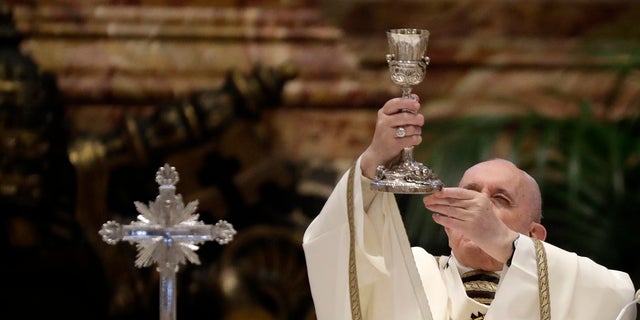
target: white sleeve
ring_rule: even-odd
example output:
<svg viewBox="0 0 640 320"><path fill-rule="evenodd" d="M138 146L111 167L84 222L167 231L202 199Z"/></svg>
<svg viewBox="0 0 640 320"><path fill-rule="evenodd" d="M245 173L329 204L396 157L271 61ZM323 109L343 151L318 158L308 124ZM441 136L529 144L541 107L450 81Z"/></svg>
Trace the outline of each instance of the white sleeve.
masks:
<svg viewBox="0 0 640 320"><path fill-rule="evenodd" d="M365 214L363 188L368 185L363 183L358 160L355 166L353 195L356 254L356 262L361 305L363 314L367 320L410 319L431 319L425 295L393 193L377 193L368 201L372 202ZM335 188L320 213L308 227L303 238L303 246L316 313L319 320L351 319L348 279L349 242L349 229L347 211L347 194L348 174L345 174Z"/></svg>

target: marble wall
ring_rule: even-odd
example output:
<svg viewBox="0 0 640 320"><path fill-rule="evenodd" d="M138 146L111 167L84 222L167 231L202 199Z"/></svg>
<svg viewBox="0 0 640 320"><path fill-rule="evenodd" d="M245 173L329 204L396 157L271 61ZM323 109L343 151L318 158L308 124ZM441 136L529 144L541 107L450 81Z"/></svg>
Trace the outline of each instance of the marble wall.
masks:
<svg viewBox="0 0 640 320"><path fill-rule="evenodd" d="M388 98L400 92L389 82L384 60L386 41L383 30L392 27L423 27L431 30L429 53L431 60L426 80L414 90L423 97L425 116L434 120L462 115L504 113L524 114L534 112L553 117L575 116L579 112L575 100L591 101L596 115L615 120L638 113L630 106L639 92L636 72L619 73L619 67L632 63L638 48L638 34L633 25L640 6L632 1L431 1L427 2L405 1L271 1L264 2L228 1L209 5L201 1L117 1L32 3L15 6L16 25L27 36L22 47L44 68L57 74L76 131L107 131L126 109L152 107L160 101L180 98L196 90L220 86L227 69L246 71L256 64L275 65L288 61L297 65L301 73L284 87L282 107L268 115L281 152L288 157L305 158L325 157L331 158L357 155L367 141L367 135L359 133L372 127L361 125L368 117L359 111L376 109ZM325 122L346 118L355 120L348 128L319 133ZM318 128L305 117L319 117ZM346 134L354 139L335 139ZM355 141L351 145L340 141Z"/></svg>

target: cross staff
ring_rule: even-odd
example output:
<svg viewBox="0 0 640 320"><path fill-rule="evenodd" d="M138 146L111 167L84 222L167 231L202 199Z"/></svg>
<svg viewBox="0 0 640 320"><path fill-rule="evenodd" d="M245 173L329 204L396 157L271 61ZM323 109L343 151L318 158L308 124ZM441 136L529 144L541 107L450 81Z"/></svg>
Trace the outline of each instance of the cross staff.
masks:
<svg viewBox="0 0 640 320"><path fill-rule="evenodd" d="M184 206L181 195L175 193L176 187L179 177L175 168L166 164L156 172L156 181L159 185L159 193L154 202L150 202L148 206L136 200L134 204L139 214L136 220L127 225L122 225L114 221L105 222L99 232L105 242L112 245L120 241L135 243L138 250L137 258L135 262L136 267L146 267L155 263L160 274L160 320L176 320L176 287L175 278L180 264L185 264L187 260L195 264L201 264L196 252L199 244L213 240L222 245L231 241L236 232L231 224L222 219L214 225L207 225L197 219L199 215L195 213L198 205L197 199Z"/></svg>

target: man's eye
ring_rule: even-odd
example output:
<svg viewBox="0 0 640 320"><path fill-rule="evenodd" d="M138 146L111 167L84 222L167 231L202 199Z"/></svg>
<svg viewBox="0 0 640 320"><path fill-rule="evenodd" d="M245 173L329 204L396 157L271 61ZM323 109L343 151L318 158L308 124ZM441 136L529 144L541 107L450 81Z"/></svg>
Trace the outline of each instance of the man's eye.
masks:
<svg viewBox="0 0 640 320"><path fill-rule="evenodd" d="M512 203L506 197L502 196L494 196L493 199L494 202L503 206L508 206Z"/></svg>

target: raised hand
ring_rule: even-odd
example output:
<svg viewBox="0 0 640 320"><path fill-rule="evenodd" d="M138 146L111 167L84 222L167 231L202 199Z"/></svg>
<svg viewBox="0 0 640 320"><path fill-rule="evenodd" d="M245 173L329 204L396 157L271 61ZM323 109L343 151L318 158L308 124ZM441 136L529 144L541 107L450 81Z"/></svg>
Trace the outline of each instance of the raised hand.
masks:
<svg viewBox="0 0 640 320"><path fill-rule="evenodd" d="M519 235L502 221L503 210L497 207L493 200L483 193L463 188L444 188L444 189L424 198L423 202L426 208L434 212L432 220L445 227L451 241L459 242L463 245L470 246L474 244L500 263L507 262L513 251L512 241ZM471 242L466 244L463 242Z"/></svg>
<svg viewBox="0 0 640 320"><path fill-rule="evenodd" d="M376 171L377 165L388 165L399 156L402 150L406 147L410 147L420 144L422 140L421 132L421 128L424 123L424 116L418 112L420 108L419 96L412 94L413 99L399 98L394 98L387 101L382 108L378 110L375 132L371 143L362 155L361 168L364 175L369 178L374 178Z"/></svg>

